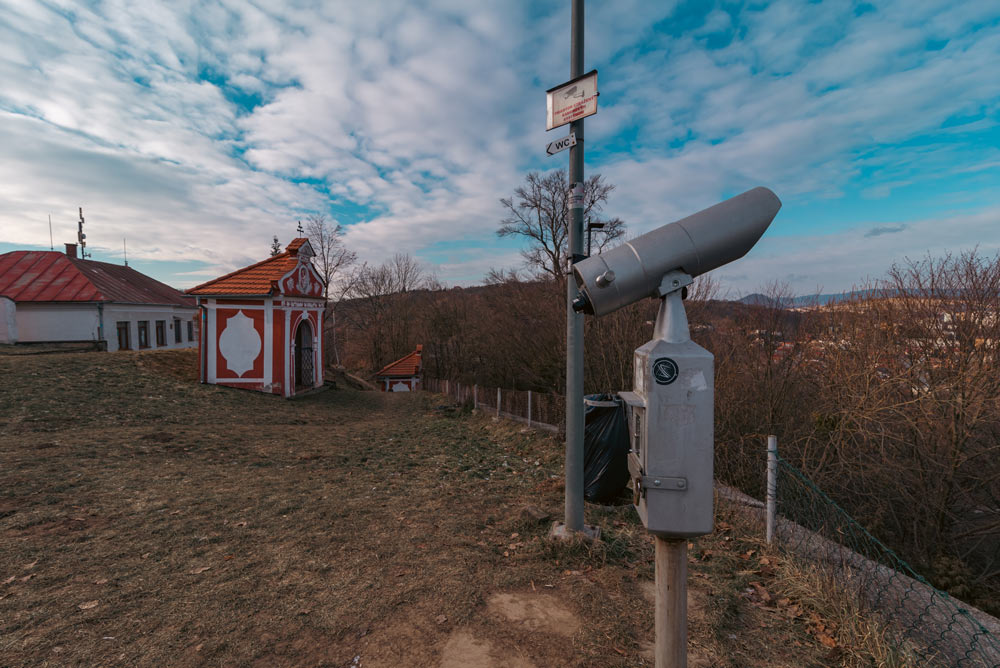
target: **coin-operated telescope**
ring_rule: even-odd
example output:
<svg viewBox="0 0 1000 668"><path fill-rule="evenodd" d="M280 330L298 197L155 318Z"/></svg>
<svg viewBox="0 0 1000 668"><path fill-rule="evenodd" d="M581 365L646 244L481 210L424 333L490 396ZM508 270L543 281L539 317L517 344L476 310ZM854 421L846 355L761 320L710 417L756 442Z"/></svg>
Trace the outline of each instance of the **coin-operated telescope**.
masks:
<svg viewBox="0 0 1000 668"><path fill-rule="evenodd" d="M758 187L673 223L667 224L609 251L580 261L572 267L581 295L573 304L576 311L601 316L649 296L662 299L652 339L634 352L634 391L619 393L630 407L631 444L628 467L634 484L634 503L645 527L656 536L670 540L707 534L713 530L714 382L714 359L712 354L691 340L681 296L694 277L743 257L761 237L782 205L770 189Z"/></svg>

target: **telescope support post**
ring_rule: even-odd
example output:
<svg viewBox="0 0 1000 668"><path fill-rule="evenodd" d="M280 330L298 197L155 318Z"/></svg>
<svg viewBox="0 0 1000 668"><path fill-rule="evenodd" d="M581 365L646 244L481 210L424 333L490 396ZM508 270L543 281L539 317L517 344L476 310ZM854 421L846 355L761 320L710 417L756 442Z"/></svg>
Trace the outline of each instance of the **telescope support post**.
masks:
<svg viewBox="0 0 1000 668"><path fill-rule="evenodd" d="M655 668L687 668L687 539L671 539L655 536ZM682 296L684 288L694 280L688 275L681 272L670 272L660 285L661 303L654 330L654 338L660 338L670 343L683 343L690 340L689 327Z"/></svg>
<svg viewBox="0 0 1000 668"><path fill-rule="evenodd" d="M687 668L687 539L668 539L656 536L655 544L655 668Z"/></svg>

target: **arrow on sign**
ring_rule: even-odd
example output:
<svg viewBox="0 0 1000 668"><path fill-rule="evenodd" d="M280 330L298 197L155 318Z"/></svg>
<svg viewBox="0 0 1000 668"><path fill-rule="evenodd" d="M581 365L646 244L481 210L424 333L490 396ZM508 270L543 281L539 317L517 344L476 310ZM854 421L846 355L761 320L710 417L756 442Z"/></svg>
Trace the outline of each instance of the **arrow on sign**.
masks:
<svg viewBox="0 0 1000 668"><path fill-rule="evenodd" d="M552 155L576 145L576 138L575 133L571 133L565 137L552 142L548 144L546 150L548 155Z"/></svg>

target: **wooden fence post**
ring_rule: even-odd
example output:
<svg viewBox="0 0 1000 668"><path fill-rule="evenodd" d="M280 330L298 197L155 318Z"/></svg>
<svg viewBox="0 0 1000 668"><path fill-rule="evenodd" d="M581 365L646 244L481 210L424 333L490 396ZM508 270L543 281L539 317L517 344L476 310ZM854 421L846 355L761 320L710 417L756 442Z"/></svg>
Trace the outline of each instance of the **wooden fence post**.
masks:
<svg viewBox="0 0 1000 668"><path fill-rule="evenodd" d="M528 413L527 418L528 422L527 423L529 428L531 427L532 415L532 392L530 389L528 392L528 407L527 411Z"/></svg>

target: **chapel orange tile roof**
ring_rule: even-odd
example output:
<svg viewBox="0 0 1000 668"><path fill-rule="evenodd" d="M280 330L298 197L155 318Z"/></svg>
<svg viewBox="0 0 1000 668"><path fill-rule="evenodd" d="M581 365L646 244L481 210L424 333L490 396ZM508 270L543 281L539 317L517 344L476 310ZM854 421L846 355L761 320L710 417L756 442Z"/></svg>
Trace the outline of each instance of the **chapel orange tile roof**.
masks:
<svg viewBox="0 0 1000 668"><path fill-rule="evenodd" d="M377 376L402 377L410 377L419 375L422 365L422 344L418 344L415 351L394 362L386 366L376 374Z"/></svg>
<svg viewBox="0 0 1000 668"><path fill-rule="evenodd" d="M186 290L189 295L270 295L277 287L277 282L298 265L297 252L307 242L307 238L296 238L287 246L285 251L262 261Z"/></svg>

